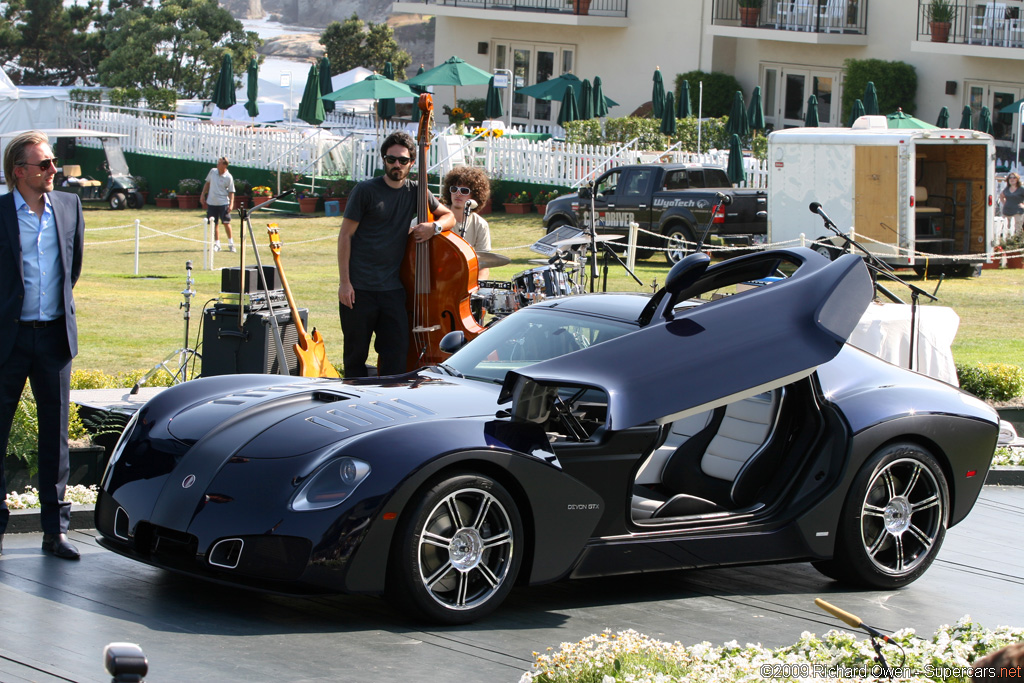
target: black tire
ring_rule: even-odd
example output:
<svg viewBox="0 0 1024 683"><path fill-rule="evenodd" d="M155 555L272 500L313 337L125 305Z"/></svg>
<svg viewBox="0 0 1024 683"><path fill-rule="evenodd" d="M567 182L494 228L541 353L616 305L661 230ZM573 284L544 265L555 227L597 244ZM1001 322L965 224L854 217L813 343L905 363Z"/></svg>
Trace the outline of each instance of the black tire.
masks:
<svg viewBox="0 0 1024 683"><path fill-rule="evenodd" d="M570 224L563 218L554 218L548 226L546 230L546 234L550 234L559 228Z"/></svg>
<svg viewBox="0 0 1024 683"><path fill-rule="evenodd" d="M512 588L521 564L524 548L522 522L513 498L498 482L486 476L474 474L449 475L422 493L404 517L397 533L388 570L387 595L393 602L432 622L447 624L466 624L487 615L499 606Z"/></svg>
<svg viewBox="0 0 1024 683"><path fill-rule="evenodd" d="M842 254L842 250L828 242L826 237L819 237L812 246L813 250L817 253L832 261L836 259Z"/></svg>
<svg viewBox="0 0 1024 683"><path fill-rule="evenodd" d="M672 266L694 250L691 246L684 245L685 242L695 243L696 239L690 226L676 223L665 227L663 234L667 237L665 246L667 250L663 252L668 263Z"/></svg>
<svg viewBox="0 0 1024 683"><path fill-rule="evenodd" d="M128 208L133 209L140 209L144 204L143 196L138 192L130 192L127 196L127 204Z"/></svg>
<svg viewBox="0 0 1024 683"><path fill-rule="evenodd" d="M113 192L109 199L109 207L114 210L122 210L126 208L127 204L127 199L124 193L120 192Z"/></svg>
<svg viewBox="0 0 1024 683"><path fill-rule="evenodd" d="M910 443L897 443L883 448L868 460L856 476L847 497L838 526L835 552L832 561L815 563L816 568L829 577L859 586L888 590L908 585L921 576L935 559L944 538L948 518L949 496L946 479L934 456L920 446Z"/></svg>

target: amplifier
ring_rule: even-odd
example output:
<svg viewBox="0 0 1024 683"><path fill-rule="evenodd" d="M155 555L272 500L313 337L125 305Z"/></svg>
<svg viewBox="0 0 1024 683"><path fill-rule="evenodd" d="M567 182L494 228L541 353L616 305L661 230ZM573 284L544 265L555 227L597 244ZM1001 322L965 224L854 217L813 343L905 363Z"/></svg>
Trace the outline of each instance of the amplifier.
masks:
<svg viewBox="0 0 1024 683"><path fill-rule="evenodd" d="M221 292L239 294L240 288L239 267L230 267L221 269ZM264 292L258 273L257 266L245 266L245 284L243 293L253 293ZM282 288L277 267L264 265L263 270L269 290L277 290Z"/></svg>
<svg viewBox="0 0 1024 683"><path fill-rule="evenodd" d="M242 330L238 326L238 312L236 306L220 305L203 311L202 376L206 377L219 375L248 373L261 374L279 374L279 361L271 317L268 311L251 312L247 315ZM299 370L293 347L299 339L289 309L275 311L285 351L285 361L289 374L297 375ZM304 327L308 320L308 309L299 309L299 315Z"/></svg>

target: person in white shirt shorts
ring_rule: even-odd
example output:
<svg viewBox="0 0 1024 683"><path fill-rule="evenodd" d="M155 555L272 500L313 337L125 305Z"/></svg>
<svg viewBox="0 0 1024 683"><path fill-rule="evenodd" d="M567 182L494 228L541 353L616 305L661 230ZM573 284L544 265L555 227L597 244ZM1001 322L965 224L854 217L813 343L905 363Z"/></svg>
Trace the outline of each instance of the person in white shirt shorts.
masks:
<svg viewBox="0 0 1024 683"><path fill-rule="evenodd" d="M227 157L222 157L217 161L217 166L208 173L201 195L202 205L207 212L207 218L214 218L214 251L220 251L221 247L219 239L219 223L223 222L228 239L228 251L235 252L230 222L231 214L234 205L235 189L233 177L228 170L229 163Z"/></svg>

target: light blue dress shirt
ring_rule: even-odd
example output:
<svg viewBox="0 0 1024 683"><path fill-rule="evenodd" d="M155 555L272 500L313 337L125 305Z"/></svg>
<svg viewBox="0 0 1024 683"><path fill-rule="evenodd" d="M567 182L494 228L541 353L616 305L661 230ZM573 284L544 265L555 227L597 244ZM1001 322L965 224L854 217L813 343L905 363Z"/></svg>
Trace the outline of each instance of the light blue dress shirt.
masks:
<svg viewBox="0 0 1024 683"><path fill-rule="evenodd" d="M63 314L63 273L60 264L58 233L51 204L48 197L44 193L44 209L41 218L31 210L18 190L14 189L14 198L19 224L25 292L21 315L22 321L41 321L54 320Z"/></svg>

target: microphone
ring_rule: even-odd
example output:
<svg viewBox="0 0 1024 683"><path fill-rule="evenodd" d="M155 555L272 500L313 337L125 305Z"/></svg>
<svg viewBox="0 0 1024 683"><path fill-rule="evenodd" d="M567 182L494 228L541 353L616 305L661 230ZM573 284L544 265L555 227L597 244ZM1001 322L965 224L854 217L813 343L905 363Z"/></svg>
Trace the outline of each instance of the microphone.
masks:
<svg viewBox="0 0 1024 683"><path fill-rule="evenodd" d="M721 192L716 192L715 196L721 204L726 205L731 205L733 198L732 196Z"/></svg>
<svg viewBox="0 0 1024 683"><path fill-rule="evenodd" d="M834 223L822 209L822 205L818 202L811 202L809 206L809 210L813 213L817 214L822 217L824 221L826 226L836 227Z"/></svg>
<svg viewBox="0 0 1024 683"><path fill-rule="evenodd" d="M851 627L863 629L872 636L880 638L886 642L891 642L889 637L864 623L860 618L837 607L817 597L814 602L820 608L836 617Z"/></svg>
<svg viewBox="0 0 1024 683"><path fill-rule="evenodd" d="M476 201L472 199L468 199L465 203L465 210L467 213L477 209L479 205Z"/></svg>

